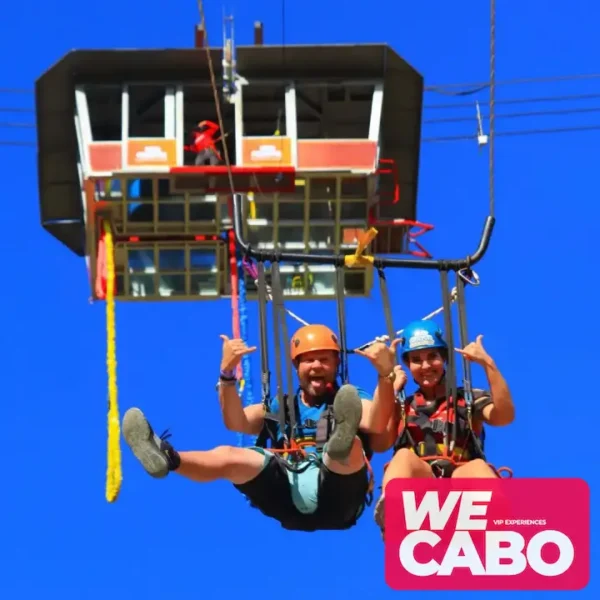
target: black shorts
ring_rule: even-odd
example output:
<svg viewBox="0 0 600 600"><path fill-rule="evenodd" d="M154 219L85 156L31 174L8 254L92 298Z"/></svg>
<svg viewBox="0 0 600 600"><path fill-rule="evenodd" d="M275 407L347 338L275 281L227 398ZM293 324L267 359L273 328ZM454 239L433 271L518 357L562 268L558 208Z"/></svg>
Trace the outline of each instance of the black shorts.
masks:
<svg viewBox="0 0 600 600"><path fill-rule="evenodd" d="M259 510L266 516L278 520L284 529L310 532L320 530L344 530L353 527L364 510L369 490L369 473L366 465L358 471L349 475L341 475L333 472L321 463L320 467L317 510L311 514L304 514L297 509L294 503L285 459L276 454L269 460L261 473L254 479L244 484L233 486L247 497L251 505Z"/></svg>

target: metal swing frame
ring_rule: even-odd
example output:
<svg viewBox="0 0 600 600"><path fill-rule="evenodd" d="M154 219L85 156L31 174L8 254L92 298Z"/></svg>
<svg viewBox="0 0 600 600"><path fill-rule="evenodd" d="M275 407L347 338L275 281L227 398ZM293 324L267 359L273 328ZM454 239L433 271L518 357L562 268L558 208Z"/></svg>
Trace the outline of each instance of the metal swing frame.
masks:
<svg viewBox="0 0 600 600"><path fill-rule="evenodd" d="M267 311L268 293L265 274L265 262L271 263L272 279L273 331L275 354L275 371L279 409L278 419L286 448L293 445L287 433L286 423L290 424L290 432L293 440L295 421L295 414L291 358L287 347L282 349L282 341L289 341L279 265L283 262L332 265L336 267L336 297L339 339L341 350L340 373L343 384L348 382L348 354L354 352L347 347L343 276L344 268L370 265L378 270L387 334L391 341L395 336L391 305L384 269L388 267L397 267L438 270L441 284L446 341L450 349L454 347L454 338L451 308L452 300L448 274L453 270L456 274L456 287L458 311L459 337L462 348L468 344L465 286L474 283L471 267L482 259L489 245L495 220L492 216L487 216L477 250L463 259L441 259L435 260L395 258L382 258L363 255L364 247L359 247L355 255L346 256L341 254L317 255L281 252L274 250L255 250L243 237L241 197L237 193L233 199L233 222L236 242L246 260L253 259L257 262L261 366L262 398L267 413L270 407L271 395L267 326ZM455 406L457 391L455 354L451 350L448 354L446 382L447 411L452 411L456 418L447 421L443 443L449 454L453 453L457 434L457 423ZM469 425L471 432L473 395L470 362L463 356L463 387ZM286 392L284 390L282 350L286 360ZM483 449L475 435L478 452L484 457ZM402 391L399 401L403 404L405 397Z"/></svg>

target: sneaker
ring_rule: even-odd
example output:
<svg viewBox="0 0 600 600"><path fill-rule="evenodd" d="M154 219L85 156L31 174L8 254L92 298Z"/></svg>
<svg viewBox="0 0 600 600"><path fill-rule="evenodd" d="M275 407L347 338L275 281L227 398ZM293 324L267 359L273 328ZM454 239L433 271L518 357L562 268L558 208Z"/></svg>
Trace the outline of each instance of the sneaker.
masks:
<svg viewBox="0 0 600 600"><path fill-rule="evenodd" d="M331 437L327 442L326 451L329 456L334 460L343 461L347 459L351 451L355 437L356 437L362 416L362 402L357 390L354 386L346 384L340 387L335 397L333 405L333 411L335 422L335 427Z"/></svg>
<svg viewBox="0 0 600 600"><path fill-rule="evenodd" d="M171 435L165 432L161 437L156 435L140 409L131 407L124 415L122 426L123 435L132 452L141 463L144 468L153 478L165 478L170 471L176 469L179 465L179 459L178 455L171 445L166 439Z"/></svg>

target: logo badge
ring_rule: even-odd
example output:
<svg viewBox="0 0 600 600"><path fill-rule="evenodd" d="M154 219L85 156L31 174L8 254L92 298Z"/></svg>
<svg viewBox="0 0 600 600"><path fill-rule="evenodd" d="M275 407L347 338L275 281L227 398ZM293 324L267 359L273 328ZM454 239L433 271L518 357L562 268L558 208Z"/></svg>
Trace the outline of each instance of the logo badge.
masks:
<svg viewBox="0 0 600 600"><path fill-rule="evenodd" d="M512 590L570 590L580 590L588 585L590 574L590 494L588 484L582 479L394 479L385 488L385 573L387 585L396 590Z"/></svg>

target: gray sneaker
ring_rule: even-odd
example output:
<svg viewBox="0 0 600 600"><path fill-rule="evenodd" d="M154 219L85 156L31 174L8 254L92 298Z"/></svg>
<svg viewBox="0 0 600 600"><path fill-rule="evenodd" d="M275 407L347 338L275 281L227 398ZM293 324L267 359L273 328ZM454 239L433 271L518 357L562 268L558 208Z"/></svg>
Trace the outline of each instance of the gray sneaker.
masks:
<svg viewBox="0 0 600 600"><path fill-rule="evenodd" d="M141 410L137 408L131 408L124 415L122 426L123 435L132 452L151 476L157 478L165 478L170 471L176 469L179 465L179 456L166 439L171 436L166 432L160 436L156 435Z"/></svg>
<svg viewBox="0 0 600 600"><path fill-rule="evenodd" d="M354 386L346 384L340 387L335 397L333 405L333 410L335 421L335 427L331 437L327 442L326 451L329 456L334 460L343 461L347 459L352 448L353 442L357 434L362 416L362 402L357 390Z"/></svg>

